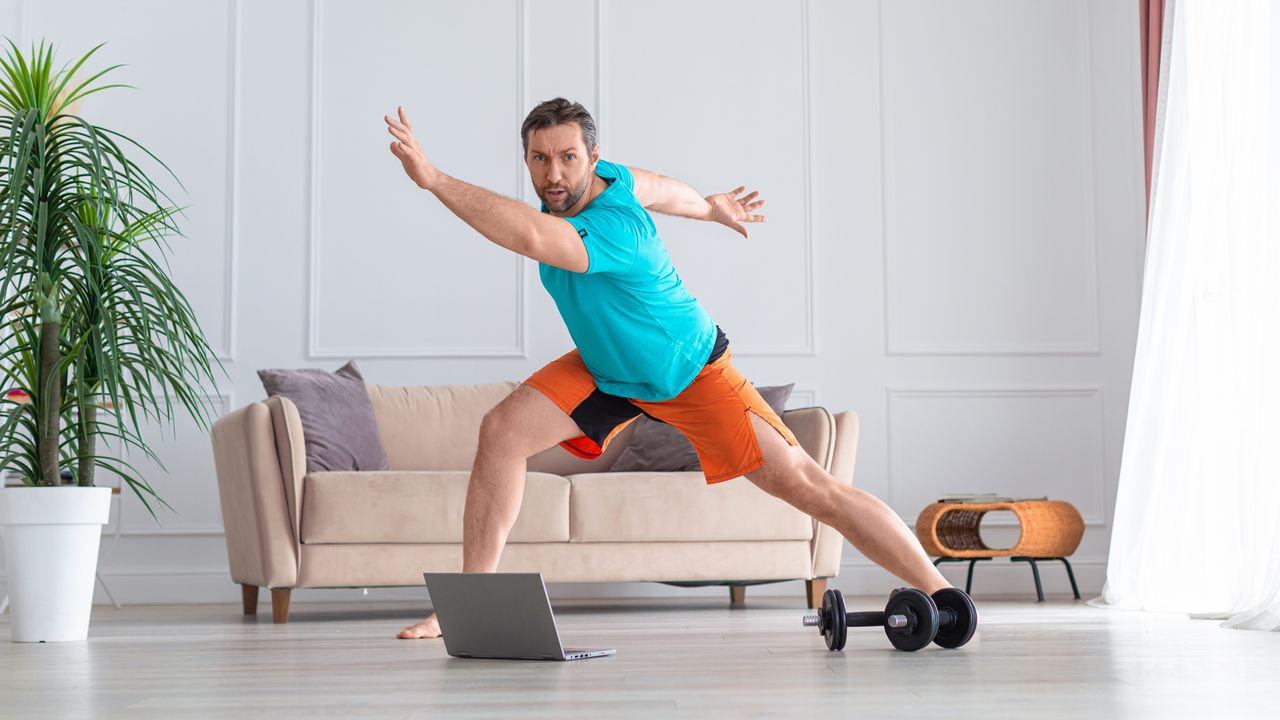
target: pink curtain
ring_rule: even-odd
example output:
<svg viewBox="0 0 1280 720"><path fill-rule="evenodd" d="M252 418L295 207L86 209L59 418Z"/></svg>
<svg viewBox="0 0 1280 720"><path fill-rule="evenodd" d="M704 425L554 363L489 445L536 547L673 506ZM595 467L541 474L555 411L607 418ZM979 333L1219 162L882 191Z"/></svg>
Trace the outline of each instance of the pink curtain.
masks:
<svg viewBox="0 0 1280 720"><path fill-rule="evenodd" d="M1165 0L1139 0L1140 12L1141 66L1144 130L1146 194L1149 206L1150 196L1159 84L1164 17Z"/></svg>

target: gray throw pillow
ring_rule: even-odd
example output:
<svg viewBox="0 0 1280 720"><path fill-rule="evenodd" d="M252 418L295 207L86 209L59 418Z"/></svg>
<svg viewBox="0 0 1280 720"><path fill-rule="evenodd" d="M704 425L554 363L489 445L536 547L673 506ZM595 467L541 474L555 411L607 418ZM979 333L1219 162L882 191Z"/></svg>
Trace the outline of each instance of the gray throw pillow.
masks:
<svg viewBox="0 0 1280 720"><path fill-rule="evenodd" d="M304 433L308 473L323 471L373 471L386 469L387 462L366 386L353 360L334 372L315 369L265 369L257 372L268 395L282 395L296 404Z"/></svg>
<svg viewBox="0 0 1280 720"><path fill-rule="evenodd" d="M642 416L635 420L636 425L628 445L610 468L610 472L644 472L695 471L701 469L696 451L687 438L678 430L670 425ZM788 385L755 387L765 401L780 417L783 413L786 403L794 387L793 383Z"/></svg>

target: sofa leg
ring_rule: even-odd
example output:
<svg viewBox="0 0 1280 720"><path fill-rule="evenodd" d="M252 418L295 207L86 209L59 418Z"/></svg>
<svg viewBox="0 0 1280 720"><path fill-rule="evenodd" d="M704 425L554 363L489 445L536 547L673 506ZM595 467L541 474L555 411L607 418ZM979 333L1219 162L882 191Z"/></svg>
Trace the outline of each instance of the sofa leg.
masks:
<svg viewBox="0 0 1280 720"><path fill-rule="evenodd" d="M729 585L730 597L731 605L741 605L745 603L745 593L746 587L741 585Z"/></svg>
<svg viewBox="0 0 1280 720"><path fill-rule="evenodd" d="M283 624L288 622L289 608L291 593L291 588L271 589L272 599L273 622L277 624Z"/></svg>
<svg viewBox="0 0 1280 720"><path fill-rule="evenodd" d="M243 614L247 616L252 616L256 615L259 592L259 587L254 585L246 584L241 584L242 596Z"/></svg>
<svg viewBox="0 0 1280 720"><path fill-rule="evenodd" d="M822 598L827 588L828 578L817 578L812 580L806 580L806 595L809 608L818 608L822 607Z"/></svg>

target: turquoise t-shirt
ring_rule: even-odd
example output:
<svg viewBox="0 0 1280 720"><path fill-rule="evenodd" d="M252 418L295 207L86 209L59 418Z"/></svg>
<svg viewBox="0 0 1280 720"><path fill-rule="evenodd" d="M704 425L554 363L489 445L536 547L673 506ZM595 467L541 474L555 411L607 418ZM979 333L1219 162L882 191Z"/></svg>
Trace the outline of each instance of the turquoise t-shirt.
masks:
<svg viewBox="0 0 1280 720"><path fill-rule="evenodd" d="M708 360L716 338L715 324L693 295L688 292L674 268L650 216L633 195L634 178L627 167L600 160L595 171L609 186L576 216L563 218L577 229L589 255L589 269L583 274L540 263L540 280L554 300L570 334L600 390L613 395L646 401L661 401L675 397L690 384Z"/></svg>

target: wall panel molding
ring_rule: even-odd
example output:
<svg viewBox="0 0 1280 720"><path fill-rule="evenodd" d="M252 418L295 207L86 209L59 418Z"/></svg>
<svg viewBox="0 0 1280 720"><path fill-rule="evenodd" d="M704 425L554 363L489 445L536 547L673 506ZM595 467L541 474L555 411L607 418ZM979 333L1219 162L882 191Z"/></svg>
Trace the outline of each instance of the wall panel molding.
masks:
<svg viewBox="0 0 1280 720"><path fill-rule="evenodd" d="M803 267L804 297L802 325L804 329L804 342L799 345L762 345L736 344L734 352L737 357L817 357L816 326L815 252L813 225L814 204L813 197L814 179L812 139L812 75L811 71L812 37L810 17L810 0L802 0L794 6L798 9L801 65L802 120L801 124L804 196L803 212L804 260ZM607 97L607 50L608 46L607 3L602 0L595 0L596 45L595 50L597 107L594 114L600 138L607 139L605 128L608 122Z"/></svg>
<svg viewBox="0 0 1280 720"><path fill-rule="evenodd" d="M216 360L234 363L236 356L237 286L235 268L238 256L238 234L239 161L241 86L240 70L241 42L241 0L227 0L229 18L227 38L227 94L225 99L227 108L226 189L223 288L224 293L220 320L223 333L221 346L213 348ZM31 37L31 21L33 0L22 0L18 5L19 20L18 45L25 53L35 39Z"/></svg>
<svg viewBox="0 0 1280 720"><path fill-rule="evenodd" d="M909 356L972 356L977 355L1092 356L1101 355L1101 318L1103 302L1099 279L1099 236L1096 206L1096 171L1095 156L1093 61L1091 46L1088 3L1082 3L1077 38L1081 42L1086 65L1080 70L1085 86L1083 91L1084 143L1089 162L1089 171L1084 178L1090 236L1084 248L1089 254L1086 296L1095 304L1090 315L1089 339L1082 343L1017 343L962 346L933 343L905 343L893 340L890 307L893 301L889 255L889 222L886 175L885 100L885 45L884 0L877 0L879 97L878 116L880 139L880 174L881 246L883 289L882 304L885 354L892 357Z"/></svg>
<svg viewBox="0 0 1280 720"><path fill-rule="evenodd" d="M793 389L787 404L795 408L814 407L818 406L817 392L815 388L811 387L802 387L798 385Z"/></svg>
<svg viewBox="0 0 1280 720"><path fill-rule="evenodd" d="M175 520L170 525L158 524L142 508L138 508L144 521L141 525L130 522L121 525L125 496L134 492L120 479L121 490L119 495L113 496L114 516L104 528L103 536L112 540L109 548L113 550L118 539L122 537L150 536L163 537L220 536L224 534L223 525L209 523L182 523L178 514L159 508L157 514L162 524L167 520ZM235 406L235 390L225 392L203 392L199 394L208 400L215 400L214 420L229 413ZM126 447L123 456L117 458L127 461L131 458ZM162 499L166 493L177 493L173 491L156 489ZM185 413L179 405L175 405L175 413ZM148 443L153 446L161 444L154 438ZM216 482L216 473L211 473L212 482ZM171 475L181 470L169 469ZM198 428L193 428L193 432L200 432Z"/></svg>
<svg viewBox="0 0 1280 720"><path fill-rule="evenodd" d="M311 78L308 227L306 235L307 273L307 359L390 358L528 358L529 315L528 290L526 279L526 258L513 254L512 263L515 285L515 336L512 345L504 347L371 345L359 347L320 346L320 321L317 304L320 293L321 244L318 237L320 221L320 195L322 176L320 144L321 122L321 81L323 65L323 1L311 0ZM517 45L515 74L517 78L517 125L523 121L527 94L527 12L525 0L513 0L512 4L517 20ZM521 163L521 172L516 176L511 197L522 198L527 184Z"/></svg>
<svg viewBox="0 0 1280 720"><path fill-rule="evenodd" d="M1102 387L1095 385L1075 386L1015 387L885 387L885 419L886 503L894 505L894 491L896 479L894 471L894 399L913 399L928 398L950 400L961 398L978 399L1011 398L1025 399L1032 398L1091 398L1097 400L1096 428L1099 456L1103 471L1087 479L1097 511L1081 514L1086 526L1106 527L1108 523L1105 517L1106 497L1105 455L1106 451L1105 414L1102 399ZM988 527L1004 527L1017 526L1017 521L1010 513L1007 518L1003 513L984 518L982 525ZM912 516L907 525L914 528L916 516ZM1017 491L1008 494L1017 496Z"/></svg>
<svg viewBox="0 0 1280 720"><path fill-rule="evenodd" d="M31 42L30 22L31 8L33 0L21 0L19 7L19 37L18 42L19 46L25 50L30 46Z"/></svg>
<svg viewBox="0 0 1280 720"><path fill-rule="evenodd" d="M803 210L804 244L803 311L804 343L798 346L776 345L739 345L734 356L747 357L816 357L818 353L816 339L816 303L814 234L813 227L814 202L813 198L814 178L812 114L813 83L811 70L812 34L810 18L810 0L802 0L797 6L799 14L801 59L802 126L804 202Z"/></svg>
<svg viewBox="0 0 1280 720"><path fill-rule="evenodd" d="M606 6L604 0L595 0L594 5L595 12L594 17L596 34L594 47L596 108L593 117L597 125L598 136L602 141L607 139L606 126L608 115L606 108L606 85L604 79L605 75L606 49Z"/></svg>
<svg viewBox="0 0 1280 720"><path fill-rule="evenodd" d="M223 349L215 355L220 360L234 363L236 356L236 325L238 313L238 286L236 269L239 253L239 203L240 181L239 177L241 122L241 58L242 36L241 28L242 0L231 0L230 7L228 62L228 97L227 101L228 125L227 170L226 186L227 198L224 268Z"/></svg>

